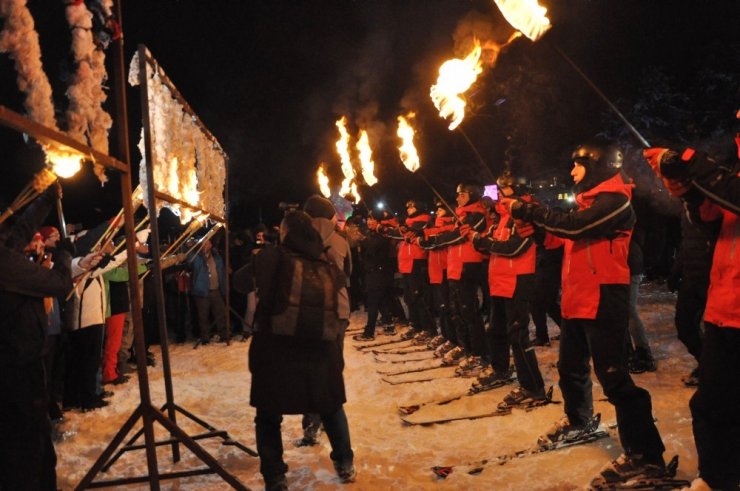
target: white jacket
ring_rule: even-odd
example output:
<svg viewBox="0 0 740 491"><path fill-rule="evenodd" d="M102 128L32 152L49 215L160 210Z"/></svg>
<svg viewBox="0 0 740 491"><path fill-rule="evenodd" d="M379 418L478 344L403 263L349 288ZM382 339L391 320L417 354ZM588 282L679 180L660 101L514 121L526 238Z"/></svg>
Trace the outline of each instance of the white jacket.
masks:
<svg viewBox="0 0 740 491"><path fill-rule="evenodd" d="M127 253L125 250L112 258L113 259L103 268L95 269L90 273L79 267L79 262L83 257L74 258L72 262L72 273L74 277L84 274L82 278L75 286L75 294L78 298L80 302L79 322L79 328L84 328L105 323L108 299L105 285L105 281L102 276L106 272L111 270L121 265L127 259Z"/></svg>

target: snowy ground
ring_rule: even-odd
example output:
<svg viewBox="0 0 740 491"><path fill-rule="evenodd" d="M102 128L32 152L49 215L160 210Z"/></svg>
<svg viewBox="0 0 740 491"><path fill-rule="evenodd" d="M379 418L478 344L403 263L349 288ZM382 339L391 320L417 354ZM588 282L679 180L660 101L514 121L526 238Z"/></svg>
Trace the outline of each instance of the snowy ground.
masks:
<svg viewBox="0 0 740 491"><path fill-rule="evenodd" d="M421 402L464 391L470 385L471 379L441 378L431 382L390 385L382 381L378 370L386 372L410 366L422 366L430 361L409 363L383 363L355 349L356 342L347 339L345 379L348 395L347 410L358 475L356 484L339 484L328 456L330 450L325 435L318 447L296 448L291 442L302 435L299 416L286 416L282 427L286 461L290 467L288 478L291 489L310 490L425 490L429 489L502 490L559 490L582 489L605 462L622 452L613 437L586 445L535 456L486 469L475 477L459 471L439 481L429 469L435 465L446 465L493 457L530 446L548 426L562 415L562 405L549 405L530 412L515 411L511 415L428 426L406 426L400 421L396 406ZM171 355L175 402L247 446L255 448L253 425L254 410L248 400L250 377L246 361L248 342L229 345L209 346L194 349L189 345L172 346ZM640 312L649 332L651 344L658 363L658 371L634 376L637 383L651 391L655 416L666 447L666 459L678 453L681 460L678 477L691 480L696 475L697 461L692 436L688 401L693 391L684 387L679 379L694 368L694 361L676 338L673 323L675 297L657 285L645 284L640 301ZM112 405L91 413L68 412L61 428L65 438L57 446L59 487L65 490L75 487L139 402L138 386L133 378L127 385L113 387ZM219 438L200 442L224 467L252 489L263 489L258 460L232 446L221 446ZM123 456L100 480L146 474L145 452L132 451ZM209 475L162 482L162 489L203 490L230 489L218 476ZM160 472L200 467L200 462L186 449L181 462L173 466L169 447L158 448ZM552 347L536 349L547 385L556 384L557 341ZM477 395L464 403L475 409L491 407L504 396L509 387ZM154 406L165 403L161 366L148 369ZM614 421L614 412L595 385L595 405L606 423ZM200 429L179 417L180 425L192 435ZM349 329L361 328L365 314L356 314ZM157 437L165 438L165 432L158 427ZM555 400L561 397L555 386ZM143 490L149 486L131 486Z"/></svg>

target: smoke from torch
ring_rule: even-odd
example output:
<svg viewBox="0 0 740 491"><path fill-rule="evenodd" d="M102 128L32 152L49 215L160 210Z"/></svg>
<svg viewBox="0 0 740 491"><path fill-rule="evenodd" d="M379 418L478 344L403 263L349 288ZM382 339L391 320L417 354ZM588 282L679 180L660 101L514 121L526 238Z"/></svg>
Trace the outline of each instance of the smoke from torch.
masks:
<svg viewBox="0 0 740 491"><path fill-rule="evenodd" d="M401 144L399 148L400 157L404 165L409 171L414 172L420 168L420 160L415 146L413 141L415 132L410 122L414 119L416 113L409 112L406 117L402 116L398 116L398 126L397 135L401 140Z"/></svg>
<svg viewBox="0 0 740 491"><path fill-rule="evenodd" d="M321 163L318 168L316 173L318 185L321 192L323 196L327 199L331 197L331 191L329 183L329 179L325 171L324 167L325 163Z"/></svg>
<svg viewBox="0 0 740 491"><path fill-rule="evenodd" d="M365 181L368 186L372 186L378 182L378 181L374 174L374 162L372 156L372 150L369 143L369 138L366 130L362 129L360 132L356 146L361 164L362 174Z"/></svg>

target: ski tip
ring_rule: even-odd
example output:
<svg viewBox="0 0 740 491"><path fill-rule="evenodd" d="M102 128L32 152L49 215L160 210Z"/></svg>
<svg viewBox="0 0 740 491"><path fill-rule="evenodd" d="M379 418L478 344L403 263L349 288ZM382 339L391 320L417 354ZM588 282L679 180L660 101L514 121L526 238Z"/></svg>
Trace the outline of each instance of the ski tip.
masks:
<svg viewBox="0 0 740 491"><path fill-rule="evenodd" d="M674 455L672 459L670 460L666 466L666 475L672 478L673 477L675 476L678 468L679 462L679 457L678 455Z"/></svg>
<svg viewBox="0 0 740 491"><path fill-rule="evenodd" d="M433 473L439 478L443 479L447 477L453 472L453 468L450 466L436 466L432 468Z"/></svg>
<svg viewBox="0 0 740 491"><path fill-rule="evenodd" d="M410 406L399 406L398 408L399 412L403 415L409 415L414 413L420 409L420 405L412 405Z"/></svg>

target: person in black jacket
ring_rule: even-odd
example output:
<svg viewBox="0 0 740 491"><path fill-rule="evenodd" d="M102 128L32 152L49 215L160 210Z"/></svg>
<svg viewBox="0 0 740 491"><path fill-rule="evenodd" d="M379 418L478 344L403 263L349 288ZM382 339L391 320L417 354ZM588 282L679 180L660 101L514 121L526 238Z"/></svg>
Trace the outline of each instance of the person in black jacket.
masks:
<svg viewBox="0 0 740 491"><path fill-rule="evenodd" d="M346 400L343 373L344 364L340 344L336 341L315 340L271 333L277 290L291 287L279 283L280 259L289 254L295 254L311 260L327 260L321 237L306 213L296 210L287 214L280 227L281 247L264 247L253 259L252 263L235 273L234 286L244 292L254 277L258 301L255 317L255 330L249 352L249 368L252 374L250 404L256 408L255 426L257 449L260 456L260 470L269 491L288 490L286 476L288 466L284 461L280 427L283 414L319 413L332 448L331 457L341 482L353 482L356 475L348 425L343 405Z"/></svg>
<svg viewBox="0 0 740 491"><path fill-rule="evenodd" d="M72 288L70 268L71 257L66 251L56 250L52 259L53 267L49 269L27 259L22 252L48 213L56 198L53 187L34 202L10 225L6 223L0 225L0 395L0 490L56 490L56 457L51 438L51 428L47 410L47 398L42 356L47 318L43 302L44 297L65 296Z"/></svg>
<svg viewBox="0 0 740 491"><path fill-rule="evenodd" d="M699 361L702 349L703 334L702 323L709 285L709 279L714 248L718 233L717 227L713 225L706 226L692 223L686 212L681 214L681 240L677 256L667 281L667 287L672 292L677 292L675 311L675 324L679 340L684 344L688 351L697 360L697 367L689 374L681 379L689 387L697 387L699 380Z"/></svg>
<svg viewBox="0 0 740 491"><path fill-rule="evenodd" d="M367 322L363 333L355 336L355 340L364 341L374 339L378 315L381 309L385 309L386 318L390 317L388 306L392 300L393 290L393 283L395 267L394 258L395 251L390 239L378 232L378 220L371 215L368 219L368 230L360 244L361 258L365 274L366 296Z"/></svg>

